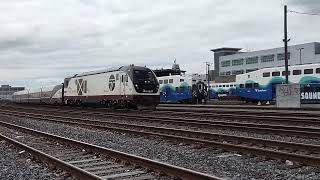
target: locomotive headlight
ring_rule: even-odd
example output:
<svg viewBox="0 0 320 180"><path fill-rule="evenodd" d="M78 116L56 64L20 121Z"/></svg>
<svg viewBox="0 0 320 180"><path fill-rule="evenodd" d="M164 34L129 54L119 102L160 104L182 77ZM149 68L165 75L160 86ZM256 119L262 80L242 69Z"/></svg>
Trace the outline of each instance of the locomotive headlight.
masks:
<svg viewBox="0 0 320 180"><path fill-rule="evenodd" d="M135 87L138 88L138 84L135 84Z"/></svg>

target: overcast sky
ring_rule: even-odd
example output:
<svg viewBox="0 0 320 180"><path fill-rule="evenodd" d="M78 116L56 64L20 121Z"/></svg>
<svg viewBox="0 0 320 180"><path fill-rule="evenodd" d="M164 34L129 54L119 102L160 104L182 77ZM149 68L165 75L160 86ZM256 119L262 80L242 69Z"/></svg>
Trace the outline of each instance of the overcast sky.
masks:
<svg viewBox="0 0 320 180"><path fill-rule="evenodd" d="M191 73L204 73L205 61L213 61L213 54L210 49L222 47L237 47L252 51L283 46L283 4L288 4L288 9L306 12L320 13L320 0L314 0L218 0L164 0L158 1L144 0L11 0L9 1L0 1L0 84L20 85L30 87L39 87L62 82L64 77L80 72L112 66L132 64L145 65L151 68L171 67L174 57L181 67ZM296 44L316 41L320 41L320 16L309 16L290 13L288 17L290 44Z"/></svg>

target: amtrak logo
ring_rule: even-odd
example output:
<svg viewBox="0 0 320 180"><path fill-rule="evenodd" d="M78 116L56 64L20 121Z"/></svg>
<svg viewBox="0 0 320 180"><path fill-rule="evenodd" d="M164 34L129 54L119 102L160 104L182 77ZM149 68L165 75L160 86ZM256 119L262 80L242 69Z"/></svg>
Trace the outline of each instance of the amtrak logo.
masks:
<svg viewBox="0 0 320 180"><path fill-rule="evenodd" d="M77 88L77 94L79 95L83 95L83 93L87 93L87 81L82 79L79 79L75 81Z"/></svg>
<svg viewBox="0 0 320 180"><path fill-rule="evenodd" d="M110 75L109 80L109 87L110 91L113 91L115 88L115 76L114 75Z"/></svg>

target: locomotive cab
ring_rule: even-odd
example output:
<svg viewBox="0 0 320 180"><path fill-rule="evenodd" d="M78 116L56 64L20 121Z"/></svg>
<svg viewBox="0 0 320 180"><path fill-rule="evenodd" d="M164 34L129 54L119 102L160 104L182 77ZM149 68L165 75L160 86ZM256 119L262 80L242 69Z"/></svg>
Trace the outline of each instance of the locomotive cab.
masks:
<svg viewBox="0 0 320 180"><path fill-rule="evenodd" d="M159 84L156 78L156 77L152 71L148 69L133 69L132 72L132 78L135 90L139 93L157 93L159 89Z"/></svg>

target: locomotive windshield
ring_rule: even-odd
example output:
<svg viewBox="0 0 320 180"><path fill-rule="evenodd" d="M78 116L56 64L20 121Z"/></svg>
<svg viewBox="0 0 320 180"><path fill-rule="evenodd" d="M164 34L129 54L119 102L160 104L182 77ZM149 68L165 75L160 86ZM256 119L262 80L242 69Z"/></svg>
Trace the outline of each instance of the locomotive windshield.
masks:
<svg viewBox="0 0 320 180"><path fill-rule="evenodd" d="M141 69L133 69L132 76L133 83L135 88L138 93L154 93L158 92L159 86L158 82L156 78L156 77L152 71L148 69L144 69L140 68Z"/></svg>
<svg viewBox="0 0 320 180"><path fill-rule="evenodd" d="M134 70L133 81L133 82L138 84L143 83L153 84L157 84L157 80L155 76L152 71L148 70Z"/></svg>

